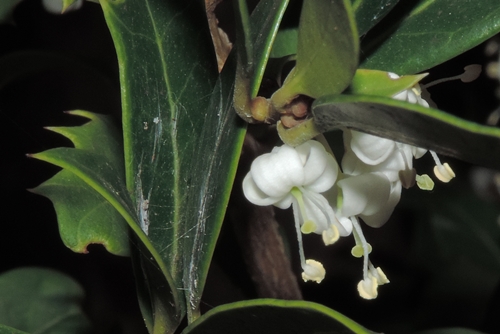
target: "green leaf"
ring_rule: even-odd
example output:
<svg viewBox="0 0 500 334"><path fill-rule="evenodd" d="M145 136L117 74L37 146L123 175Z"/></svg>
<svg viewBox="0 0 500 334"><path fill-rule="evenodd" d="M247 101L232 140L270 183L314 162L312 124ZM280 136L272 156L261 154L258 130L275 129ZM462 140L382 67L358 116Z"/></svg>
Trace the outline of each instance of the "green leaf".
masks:
<svg viewBox="0 0 500 334"><path fill-rule="evenodd" d="M500 3L496 0L472 1L438 0L420 0L412 7L403 7L403 3L408 6L407 2L401 2L403 11L398 13L387 17L387 25L383 31L376 36L367 36L362 46L363 54L365 58L361 65L362 68L375 69L394 72L401 75L421 72L446 61L464 52L500 32ZM411 10L406 14L404 10Z"/></svg>
<svg viewBox="0 0 500 334"><path fill-rule="evenodd" d="M84 297L84 291L74 280L60 273L51 270L39 268L21 268L9 271L0 275L0 323L4 325L0 327L0 333L18 333L17 331L9 332L6 326L11 327L24 332L46 334L91 333L90 325L80 306Z"/></svg>
<svg viewBox="0 0 500 334"><path fill-rule="evenodd" d="M80 178L68 170L63 170L31 191L47 197L52 201L56 211L60 234L64 244L74 252L87 253L87 245L92 244L102 244L111 253L124 256L129 255L129 239L125 221L115 208L101 195Z"/></svg>
<svg viewBox="0 0 500 334"><path fill-rule="evenodd" d="M10 19L13 11L16 5L22 1L20 0L2 0L0 3L0 23L4 23Z"/></svg>
<svg viewBox="0 0 500 334"><path fill-rule="evenodd" d="M158 281L141 287L141 305L155 332L173 332L187 309L190 322L197 316L200 296L204 285L209 264L225 211L244 134L244 126L239 122L231 106L235 68L226 64L221 81L217 81L217 68L202 1L172 1L152 0L131 2L102 2L104 13L114 41L120 63L127 186L137 209L147 204L147 217L143 215L145 230L173 279L172 293L178 302L176 314L168 314L172 321L164 321L166 303L158 303L165 292L157 288ZM136 269L138 276L149 280L155 269L145 267L149 260L141 254L142 258Z"/></svg>
<svg viewBox="0 0 500 334"><path fill-rule="evenodd" d="M27 332L21 331L16 329L9 326L1 325L0 323L0 334L28 334Z"/></svg>
<svg viewBox="0 0 500 334"><path fill-rule="evenodd" d="M351 0L353 12L356 20L358 35L362 36L389 13L389 12L398 2L398 0ZM298 28L294 27L279 30L272 48L270 56L272 58L280 58L285 56L294 55L297 53L298 38Z"/></svg>
<svg viewBox="0 0 500 334"><path fill-rule="evenodd" d="M417 84L421 80L428 74L411 75L403 76L396 79L391 78L388 72L374 70L358 69L355 74L351 83L348 89L348 94L367 95L371 95L391 97L396 94L404 90L409 89Z"/></svg>
<svg viewBox="0 0 500 334"><path fill-rule="evenodd" d="M248 16L248 10L246 0L239 0L234 2L235 6L236 33L237 35L236 47L237 57L237 69L236 73L234 101L235 111L245 120L250 123L254 122L251 99L257 96L271 50L272 45L277 33L282 18L289 1L290 0L266 0L260 1L254 10L251 17Z"/></svg>
<svg viewBox="0 0 500 334"><path fill-rule="evenodd" d="M382 137L424 148L433 150L439 153L484 166L500 169L500 129L481 125L467 121L438 110L400 101L385 97L354 95L340 95L336 96L326 96L315 101L312 107L316 126L321 133L344 127L350 128Z"/></svg>
<svg viewBox="0 0 500 334"><path fill-rule="evenodd" d="M251 83L251 97L257 96L267 63L282 19L289 2L289 0L261 0L251 14L250 23L250 35L253 45L253 54L252 63L254 67Z"/></svg>
<svg viewBox="0 0 500 334"><path fill-rule="evenodd" d="M69 114L85 117L92 120L82 126L74 127L47 128L70 139L74 144L76 148L58 148L31 155L33 157L57 165L65 169L33 190L33 192L48 197L54 204L57 213L61 236L64 242L68 247L77 252L85 252L89 243L102 243L110 252L119 255L128 255L128 230L125 222L117 208L125 212L131 212L128 195L124 186L124 170L120 137L113 125L111 119L105 116L82 111L73 111Z"/></svg>
<svg viewBox="0 0 500 334"><path fill-rule="evenodd" d="M245 125L237 116L232 106L232 102L234 79L234 66L226 64L212 95L204 122L204 126L197 139L198 144L197 148L189 157L191 167L185 171L185 175L189 175L192 179L191 183L194 187L184 203L186 217L184 222L186 230L190 232L192 237L185 239L184 251L189 262L184 266L184 282L187 300L193 311L197 312L211 260L224 217L237 167L245 133Z"/></svg>
<svg viewBox="0 0 500 334"><path fill-rule="evenodd" d="M31 155L33 157L64 168L63 175L59 174L41 186L41 193L47 192L49 196L53 196L50 187L59 186L63 183L66 189L74 188L80 188L79 194L86 197L74 199L75 193L68 197L64 203L59 203L56 207L63 208L75 201L90 201L86 203L80 203L75 210L79 210L83 204L85 212L68 214L64 211L58 213L58 217L70 219L82 217L81 223L87 223L86 213L99 215L109 213L100 196L114 208L124 219L140 240L139 244L144 248L142 253L155 268L164 275L163 288L174 286L171 277L167 271L159 255L141 229L140 224L145 222L144 217L148 215L145 203L134 209L125 182L125 174L123 158L123 150L119 136L109 117L84 111L72 111L71 114L82 116L92 120L79 127L62 127L49 129L68 137L74 144L76 148L58 148ZM78 234L81 228L88 235L101 239L100 243L106 244L119 243L129 231L123 226L121 221L109 221L103 218L102 222L113 226L103 227L96 224L88 225L76 224L78 228L72 232ZM178 294L163 294L163 300L157 305L172 305L177 312L162 313L167 319L162 318L163 322L177 323L181 307ZM59 224L70 227L75 226L75 222L69 221L64 221ZM109 236L108 232L118 229L122 226L121 232ZM106 237L112 237L117 240L107 242ZM67 184L77 179L82 181L75 184ZM91 189L98 193L90 196ZM73 174L68 181L68 173ZM117 214L106 218L113 219Z"/></svg>
<svg viewBox="0 0 500 334"><path fill-rule="evenodd" d="M72 5L76 4L79 0L62 0L62 9L61 13L63 13L69 9Z"/></svg>
<svg viewBox="0 0 500 334"><path fill-rule="evenodd" d="M211 310L205 314L196 322L186 328L182 334L211 334L228 333L251 334L299 333L304 334L327 333L356 333L360 334L367 333L374 333L361 326L343 315L322 305L304 301L289 301L273 299L256 299L258 300L245 301L222 305Z"/></svg>
<svg viewBox="0 0 500 334"><path fill-rule="evenodd" d="M291 55L295 55L297 53L298 37L298 28L287 28L285 29L279 30L274 41L270 55L271 58L279 58Z"/></svg>
<svg viewBox="0 0 500 334"><path fill-rule="evenodd" d="M397 5L399 0L351 0L353 10L355 14L358 31L359 35L361 36L365 34L374 26L379 22Z"/></svg>
<svg viewBox="0 0 500 334"><path fill-rule="evenodd" d="M350 83L357 67L358 59L358 37L353 13L348 0L304 0L299 27L296 66L288 76L283 85L272 97L273 104L279 109L288 103L298 94L303 94L315 98L329 94L336 94L342 92Z"/></svg>

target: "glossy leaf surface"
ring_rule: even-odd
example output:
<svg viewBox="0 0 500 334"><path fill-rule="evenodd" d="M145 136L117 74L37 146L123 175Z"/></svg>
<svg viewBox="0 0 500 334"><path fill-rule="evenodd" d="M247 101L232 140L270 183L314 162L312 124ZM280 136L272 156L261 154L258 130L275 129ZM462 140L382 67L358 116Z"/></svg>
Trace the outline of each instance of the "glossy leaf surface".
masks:
<svg viewBox="0 0 500 334"><path fill-rule="evenodd" d="M386 29L375 36L370 36L362 46L363 54L365 58L361 65L362 68L375 69L394 72L400 75L418 73L448 60L488 39L500 31L500 4L497 0L471 1L437 0L420 0L412 7L408 7L408 2L400 2L401 6L388 16Z"/></svg>
<svg viewBox="0 0 500 334"><path fill-rule="evenodd" d="M72 111L71 114L82 116L92 120L79 127L61 127L49 129L68 137L74 144L76 148L56 148L30 156L50 163L65 169L53 178L34 190L55 200L61 199L65 202L55 204L59 218L67 219L58 223L64 227L64 231L71 235L71 242L77 240L77 246L84 251L86 242L97 242L106 245L120 244L124 255L128 251L127 246L122 243L127 240L128 228L123 225L123 219L135 233L145 249L141 253L148 257L148 261L164 276L163 288L173 286L172 280L157 252L141 230L139 215L144 207L137 208L138 215L133 206L125 184L125 175L123 157L123 150L119 136L109 117L82 111ZM174 312L164 313L166 317L170 317L165 322L175 323L180 310L178 295L172 294L164 294L161 305L174 305ZM109 204L123 217L118 220L110 220L118 217L115 212L110 211ZM78 211L73 212L67 205L77 204ZM102 217L99 221L89 221L92 216ZM57 193L60 189L65 189L69 194ZM87 237L83 241L78 239L83 236ZM105 240L112 237L111 241Z"/></svg>
<svg viewBox="0 0 500 334"><path fill-rule="evenodd" d="M195 317L208 266L226 207L244 132L231 107L234 67L226 72L231 82L217 82L217 68L202 1L160 1L152 0L137 2L103 2L103 8L117 51L120 64L127 187L139 212L144 229L172 276L175 288L172 292L179 303L176 307L178 311L168 323L156 318L165 317L164 303L157 304L158 299L164 298L154 285L150 288L148 301L153 304L151 311L155 331L174 331L186 309L190 312L190 320ZM150 270L142 268L140 275L148 277ZM141 262L145 263L149 260L144 256Z"/></svg>
<svg viewBox="0 0 500 334"><path fill-rule="evenodd" d="M5 325L0 327L0 333L19 333L16 331L8 332L6 326L30 333L53 334L78 333L78 334L91 333L90 324L80 307L84 297L84 291L74 280L60 273L51 270L39 268L21 268L9 271L0 275L0 324Z"/></svg>
<svg viewBox="0 0 500 334"><path fill-rule="evenodd" d="M245 301L222 305L211 310L181 333L186 334L209 334L228 333L251 334L299 333L304 334L327 333L356 333L360 334L367 333L373 333L341 314L320 304L303 301L288 301L273 299L256 299L258 300Z"/></svg>
<svg viewBox="0 0 500 334"><path fill-rule="evenodd" d="M329 96L316 100L312 107L316 125L319 131L325 132L344 127L350 128L416 146L434 150L438 153L455 157L462 160L492 168L500 169L500 129L481 125L467 121L438 110L382 97L354 95L341 95L337 96Z"/></svg>
<svg viewBox="0 0 500 334"><path fill-rule="evenodd" d="M359 35L361 36L368 32L368 31L388 14L397 4L399 0L352 0L352 7L355 14L356 21Z"/></svg>
<svg viewBox="0 0 500 334"><path fill-rule="evenodd" d="M125 222L117 207L125 212L130 211L128 195L124 186L124 175L122 149L119 136L108 117L83 111L74 111L70 114L86 117L92 121L81 126L75 127L48 128L70 139L74 144L76 148L58 148L32 155L32 157L52 163L65 169L31 191L48 197L53 202L56 210L61 237L66 245L74 251L85 253L88 245L92 243L102 244L112 253L119 255L128 255L129 249L128 230Z"/></svg>

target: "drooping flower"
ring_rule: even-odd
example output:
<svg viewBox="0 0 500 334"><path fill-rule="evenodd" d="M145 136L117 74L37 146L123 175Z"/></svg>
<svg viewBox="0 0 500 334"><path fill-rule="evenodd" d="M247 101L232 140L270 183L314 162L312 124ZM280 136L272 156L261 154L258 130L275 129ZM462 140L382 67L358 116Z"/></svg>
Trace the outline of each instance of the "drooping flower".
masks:
<svg viewBox="0 0 500 334"><path fill-rule="evenodd" d="M303 251L301 233L316 233L322 235L325 244L332 244L341 236L349 235L353 229L349 223L341 222L337 219L333 210L322 193L328 190L335 184L340 169L334 157L325 151L324 147L316 141L309 141L294 148L287 145L276 147L269 153L257 157L252 164L250 171L243 180L243 190L247 199L255 205L274 205L280 208L285 209L293 205L302 268L304 272L302 276L304 280L313 280L319 283L323 278L325 273L322 265L314 260L306 260Z"/></svg>

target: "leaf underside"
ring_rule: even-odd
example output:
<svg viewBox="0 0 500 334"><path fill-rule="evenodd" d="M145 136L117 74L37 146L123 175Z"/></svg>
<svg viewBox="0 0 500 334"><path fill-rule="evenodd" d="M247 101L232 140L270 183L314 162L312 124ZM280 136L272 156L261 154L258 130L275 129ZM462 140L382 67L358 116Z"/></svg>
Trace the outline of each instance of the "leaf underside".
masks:
<svg viewBox="0 0 500 334"><path fill-rule="evenodd" d="M472 163L500 170L500 129L481 125L467 121L438 110L382 97L354 95L339 95L337 96L327 96L315 101L313 108L314 119L319 131L326 132L342 128L349 128L401 142L428 149Z"/></svg>

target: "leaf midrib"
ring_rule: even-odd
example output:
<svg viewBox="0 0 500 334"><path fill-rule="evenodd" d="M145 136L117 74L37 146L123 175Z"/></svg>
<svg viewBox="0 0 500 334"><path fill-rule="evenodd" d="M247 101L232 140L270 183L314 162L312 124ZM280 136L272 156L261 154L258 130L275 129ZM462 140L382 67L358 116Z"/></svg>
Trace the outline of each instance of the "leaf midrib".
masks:
<svg viewBox="0 0 500 334"><path fill-rule="evenodd" d="M179 149L176 135L177 131L169 131L171 141L173 160L173 179L172 192L174 201L173 206L173 222L172 226L173 232L172 246L171 249L175 251L179 248L178 245L179 238L175 237L180 234L178 230L179 224L176 223L179 222L180 214L180 191L179 193L180 168ZM177 119L176 112L176 105L173 98L171 86L169 79L165 54L159 32L151 10L149 0L146 0L145 2L155 35L155 40L158 50L162 68L162 73L166 88L167 94L167 100L169 105L170 119ZM178 261L175 260L170 262L170 272L175 275L177 268ZM176 259L176 254L171 258Z"/></svg>

